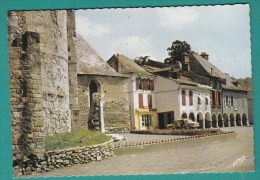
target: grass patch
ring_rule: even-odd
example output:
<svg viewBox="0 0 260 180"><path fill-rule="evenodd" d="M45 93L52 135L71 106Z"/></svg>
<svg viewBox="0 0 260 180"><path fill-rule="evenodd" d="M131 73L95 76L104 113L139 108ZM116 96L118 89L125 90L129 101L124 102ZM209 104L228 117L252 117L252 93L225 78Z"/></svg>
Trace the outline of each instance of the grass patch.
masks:
<svg viewBox="0 0 260 180"><path fill-rule="evenodd" d="M106 134L99 132L95 132L87 130L79 130L77 131L62 133L55 135L46 136L45 139L45 145L46 151L56 150L75 147L88 146L103 143L109 141L111 138L111 136L107 136Z"/></svg>

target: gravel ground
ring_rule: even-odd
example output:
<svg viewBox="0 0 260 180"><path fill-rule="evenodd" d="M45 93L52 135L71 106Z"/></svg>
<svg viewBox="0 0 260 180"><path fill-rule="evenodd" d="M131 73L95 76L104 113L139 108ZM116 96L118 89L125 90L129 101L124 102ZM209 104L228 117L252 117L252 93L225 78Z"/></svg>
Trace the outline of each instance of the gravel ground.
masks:
<svg viewBox="0 0 260 180"><path fill-rule="evenodd" d="M166 143L116 149L114 158L106 159L98 162L76 165L44 173L37 176L56 176L105 175L148 174L164 174L187 173L218 172L237 172L254 171L254 158L253 135L253 127L232 127L223 129L228 130L233 130L238 133L230 138L222 136L218 138L216 136L210 137L172 142ZM154 137L159 138L157 135L136 135L126 134L127 141L137 140L141 140ZM233 164L236 159L237 163Z"/></svg>

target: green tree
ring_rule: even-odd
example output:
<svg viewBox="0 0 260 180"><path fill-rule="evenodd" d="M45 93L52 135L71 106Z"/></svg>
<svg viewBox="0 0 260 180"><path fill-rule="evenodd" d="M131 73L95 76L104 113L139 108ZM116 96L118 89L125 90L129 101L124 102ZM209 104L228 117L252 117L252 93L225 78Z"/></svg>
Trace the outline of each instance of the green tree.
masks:
<svg viewBox="0 0 260 180"><path fill-rule="evenodd" d="M164 63L171 65L175 64L177 60L178 61L181 61L182 63L183 59L183 54L190 54L191 50L191 48L189 44L185 41L175 40L177 41L172 42L172 43L171 47L168 47L167 49L169 57L167 57L164 61Z"/></svg>

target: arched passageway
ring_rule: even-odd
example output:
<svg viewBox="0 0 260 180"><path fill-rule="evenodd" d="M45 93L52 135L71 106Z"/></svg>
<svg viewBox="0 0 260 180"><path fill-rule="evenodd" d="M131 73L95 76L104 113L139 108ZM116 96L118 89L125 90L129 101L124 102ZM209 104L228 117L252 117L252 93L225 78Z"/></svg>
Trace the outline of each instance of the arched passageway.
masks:
<svg viewBox="0 0 260 180"><path fill-rule="evenodd" d="M199 124L200 125L199 128L205 128L205 122L204 124L203 116L201 112L200 111L197 115L197 121Z"/></svg>
<svg viewBox="0 0 260 180"><path fill-rule="evenodd" d="M195 121L195 117L193 113L190 113L189 115L189 119L192 119L190 120Z"/></svg>
<svg viewBox="0 0 260 180"><path fill-rule="evenodd" d="M241 120L241 116L238 112L236 115L236 124L237 126L241 126L242 125Z"/></svg>
<svg viewBox="0 0 260 180"><path fill-rule="evenodd" d="M248 120L246 115L245 112L242 116L242 122L243 126L249 125L248 124Z"/></svg>
<svg viewBox="0 0 260 180"><path fill-rule="evenodd" d="M212 126L212 122L210 118L210 114L208 111L205 115L205 127L207 128L211 128Z"/></svg>
<svg viewBox="0 0 260 180"><path fill-rule="evenodd" d="M229 127L230 125L227 114L225 112L223 115L224 123L224 127Z"/></svg>
<svg viewBox="0 0 260 180"><path fill-rule="evenodd" d="M183 113L181 117L184 119L188 119L186 118L188 117L186 113Z"/></svg>
<svg viewBox="0 0 260 180"><path fill-rule="evenodd" d="M89 97L90 105L89 114L88 125L88 129L93 130L99 131L102 130L101 114L100 97L100 86L99 82L93 80L93 81L90 82L89 87Z"/></svg>
<svg viewBox="0 0 260 180"><path fill-rule="evenodd" d="M212 127L217 128L218 127L217 122L216 114L214 112L212 115Z"/></svg>
<svg viewBox="0 0 260 180"><path fill-rule="evenodd" d="M230 120L231 126L236 126L235 117L234 119L234 114L232 112L230 115Z"/></svg>
<svg viewBox="0 0 260 180"><path fill-rule="evenodd" d="M218 125L219 127L223 127L223 123L224 125L223 120L221 114L219 112L218 117Z"/></svg>

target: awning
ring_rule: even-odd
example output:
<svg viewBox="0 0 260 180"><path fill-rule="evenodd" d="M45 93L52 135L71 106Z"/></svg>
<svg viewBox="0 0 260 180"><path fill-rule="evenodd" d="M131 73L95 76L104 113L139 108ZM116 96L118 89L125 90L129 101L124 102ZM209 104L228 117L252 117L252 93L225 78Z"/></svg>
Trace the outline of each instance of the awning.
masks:
<svg viewBox="0 0 260 180"><path fill-rule="evenodd" d="M149 112L149 109L137 108L136 107L136 111L139 112Z"/></svg>

